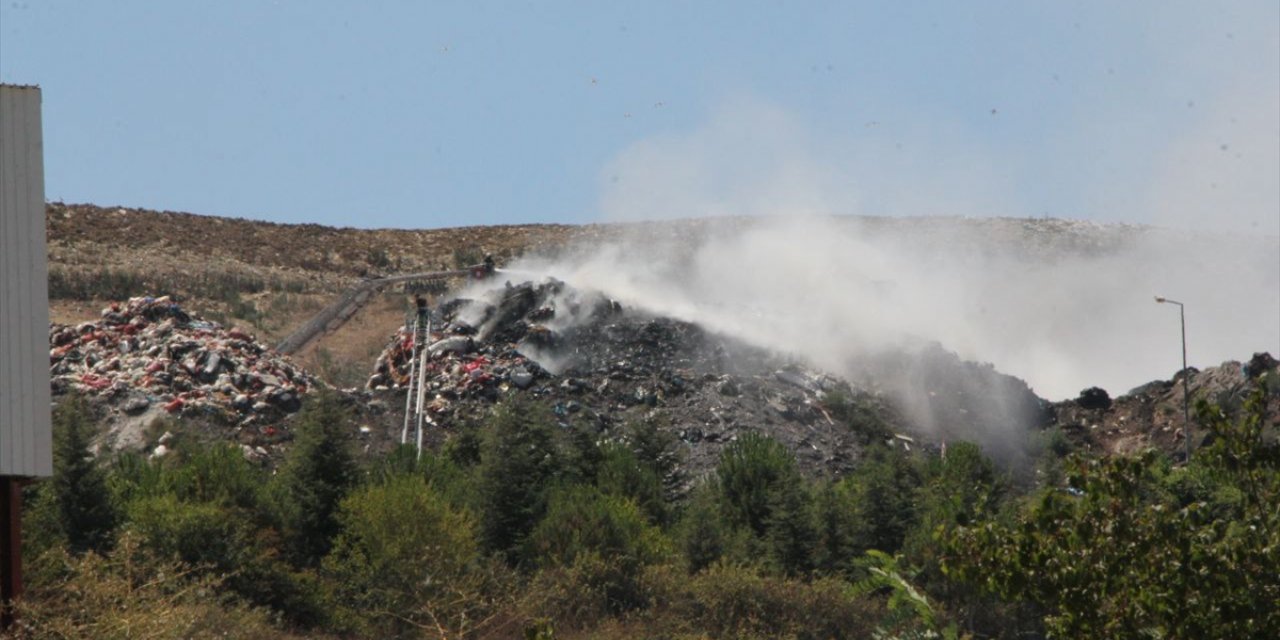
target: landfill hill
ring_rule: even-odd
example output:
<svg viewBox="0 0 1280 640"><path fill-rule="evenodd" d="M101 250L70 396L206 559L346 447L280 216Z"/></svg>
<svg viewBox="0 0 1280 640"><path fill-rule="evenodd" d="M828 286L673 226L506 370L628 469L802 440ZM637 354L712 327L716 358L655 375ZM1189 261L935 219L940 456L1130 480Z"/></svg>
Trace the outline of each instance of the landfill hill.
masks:
<svg viewBox="0 0 1280 640"><path fill-rule="evenodd" d="M839 475L853 468L866 446L884 441L894 447L942 450L947 440L975 440L1013 471L1030 471L1035 458L1057 433L1074 449L1107 455L1129 455L1151 447L1176 455L1181 452L1181 373L1167 381L1151 381L1113 400L1098 388L1087 390L1079 398L1053 403L1037 397L1023 381L982 364L964 361L935 343L885 355L872 365L874 374L851 381L811 367L785 353L771 352L687 323L628 308L598 292L583 291L552 278L537 282L496 285L469 298L451 298L434 311L425 370L428 440L448 438L503 398L525 393L550 405L561 426L585 425L596 438L625 438L628 423L654 421L678 440L685 480L712 469L722 448L748 430L766 432L792 449L808 472ZM1239 408L1255 382L1270 388L1271 438L1280 426L1280 363L1262 352L1245 363L1229 362L1200 371L1189 369L1191 398L1205 398L1229 409ZM383 432L371 434L385 448L400 440L404 391L410 379L413 337L408 325L401 326L379 356L363 391L368 404L385 415ZM921 424L919 411L906 410L903 402L922 403L945 427ZM923 397L903 398L901 380L910 380ZM988 436L991 424L1006 422L997 439ZM1205 433L1197 432L1195 446L1203 446Z"/></svg>
<svg viewBox="0 0 1280 640"><path fill-rule="evenodd" d="M942 450L948 437L916 424L878 384L854 383L808 367L803 362L703 330L696 325L627 308L597 292L580 291L554 279L493 287L472 298L451 298L435 310L425 349L426 445L434 448L474 427L498 401L523 393L548 405L560 426L580 428L595 439L624 439L634 423L649 422L672 435L677 445L677 493L713 468L722 448L747 431L766 432L794 451L806 473L840 475L853 468L868 445L884 442L897 447ZM103 426L99 450L138 450L164 457L176 438L236 442L248 459L272 465L282 459L292 440L292 418L311 392L325 383L240 329L189 315L169 298L137 298L103 307L98 321L50 326L51 372L55 397L73 391L89 399ZM904 354L891 365L919 379L921 364L930 373L923 382L941 415L972 416L975 428L1000 417L1012 399L1023 403L1022 450L1002 451L986 442L988 451L1022 469L1041 442L1036 436L1058 428L1074 447L1105 454L1129 454L1152 446L1176 455L1181 450L1179 378L1146 384L1113 401L1095 388L1072 400L1051 405L1036 397L1020 380L959 359L934 344L916 354ZM363 388L342 390L357 419L353 436L370 459L385 455L401 441L413 338L410 329L403 325L391 336ZM1271 388L1272 437L1280 415L1280 365L1268 354L1257 354L1249 361L1189 372L1191 393L1229 408L1239 406L1255 380Z"/></svg>
<svg viewBox="0 0 1280 640"><path fill-rule="evenodd" d="M592 246L622 238L685 246L757 223L759 219L733 217L644 223L572 225L543 224L419 229L370 229L336 228L313 224L284 224L225 217L123 207L53 202L47 205L51 318L66 325L96 320L103 304L132 297L171 295L189 312L224 324L250 327L265 343L274 344L362 278L427 271L473 264L486 254L494 254L502 264L519 255L552 253L574 246ZM851 216L840 218L869 234L907 234L922 245L943 245L960 231L1001 238L1001 244L1014 254L1089 253L1104 251L1143 231L1141 227L1073 222L1051 219L885 218ZM381 349L389 327L395 327L404 309L402 291L386 290L381 298L366 306L338 331L327 334L297 356L299 362L343 386L358 384Z"/></svg>
<svg viewBox="0 0 1280 640"><path fill-rule="evenodd" d="M399 442L403 415L402 369L404 340L404 291L387 291L344 326L295 359L281 358L268 347L360 278L456 266L492 252L502 263L511 257L616 239L622 233L690 243L751 220L735 218L622 225L534 225L423 230L366 230L278 224L198 215L54 203L48 206L53 351L72 346L53 360L56 391L74 388L100 400L96 405L112 426L108 446L155 450L170 429L239 441L249 456L274 461L288 444L290 415L321 380L345 389L358 414L362 449L375 456ZM851 382L681 321L614 306L597 294L545 281L512 284L467 301L443 295L438 340L456 339L432 361L432 438L446 438L505 394L527 393L548 403L565 422L589 423L604 437L614 437L631 420L656 420L677 435L691 475L707 470L722 446L747 429L764 429L790 445L810 471L843 472L877 438L905 447L939 447L947 438L966 437L994 418L992 404L1016 408L1020 435L1004 453L1018 458L1043 435L1059 431L1077 447L1102 453L1128 453L1151 445L1175 454L1180 448L1181 395L1175 379L1150 383L1114 400L1091 395L1053 405L1034 395L1023 382L979 363L964 362L938 344L924 344L908 353L887 355L867 377ZM1105 251L1142 229L1053 220L883 219L856 219L868 233L913 233L922 243L943 242L960 228L1006 238L1009 251L1033 254ZM1251 377L1278 389L1275 362L1261 356L1191 373L1192 395L1237 404ZM924 428L889 393L895 377L914 381L925 393L930 411L953 429L943 434ZM1272 393L1272 425L1280 424L1280 407Z"/></svg>
<svg viewBox="0 0 1280 640"><path fill-rule="evenodd" d="M722 448L748 430L768 433L794 451L807 471L840 474L851 469L868 443L889 439L906 424L885 398L808 367L781 354L772 353L684 322L629 309L599 293L577 290L557 280L549 280L493 287L474 298L453 298L436 309L432 332L425 346L429 355L424 368L429 441L457 433L503 398L523 393L548 405L560 426L582 428L595 439L623 439L634 423L650 422L674 436L683 477L687 481L711 470ZM393 443L400 438L403 390L409 383L413 335L403 326L390 339L364 387L370 405L387 411L383 441Z"/></svg>

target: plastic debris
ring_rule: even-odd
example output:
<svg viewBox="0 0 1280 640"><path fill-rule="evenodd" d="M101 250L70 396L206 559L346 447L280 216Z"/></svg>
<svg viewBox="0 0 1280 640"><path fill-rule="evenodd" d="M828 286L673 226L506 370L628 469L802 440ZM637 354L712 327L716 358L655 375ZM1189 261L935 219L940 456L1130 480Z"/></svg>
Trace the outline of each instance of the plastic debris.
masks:
<svg viewBox="0 0 1280 640"><path fill-rule="evenodd" d="M113 402L127 415L142 414L155 404L171 414L205 411L226 411L245 419L264 414L273 419L300 409L300 396L315 386L315 378L244 331L188 315L172 298L133 297L125 303L113 303L101 311L101 320L73 326L50 324L50 373L55 394L71 390Z"/></svg>

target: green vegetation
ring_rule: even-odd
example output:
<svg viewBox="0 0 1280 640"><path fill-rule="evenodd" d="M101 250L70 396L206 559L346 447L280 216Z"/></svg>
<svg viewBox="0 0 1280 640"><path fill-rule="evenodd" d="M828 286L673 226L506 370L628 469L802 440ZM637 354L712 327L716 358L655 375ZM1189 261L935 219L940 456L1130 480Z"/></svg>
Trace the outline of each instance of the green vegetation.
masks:
<svg viewBox="0 0 1280 640"><path fill-rule="evenodd" d="M72 396L58 407L53 416L54 428L53 450L54 474L48 485L49 489L43 497L47 504L42 506L56 514L52 520L56 534L64 539L69 550L75 552L102 551L109 547L111 533L116 521L116 513L108 496L105 475L92 455L90 447L94 426L87 404L77 396Z"/></svg>
<svg viewBox="0 0 1280 640"><path fill-rule="evenodd" d="M294 559L304 565L314 565L322 559L339 531L337 515L339 505L357 481L357 470L350 442L350 418L339 396L328 390L322 390L306 404L295 424L296 438L288 459L276 479L275 500L284 534L290 541Z"/></svg>
<svg viewBox="0 0 1280 640"><path fill-rule="evenodd" d="M278 474L248 462L234 445L202 446L179 440L171 454L151 461L132 454L96 462L89 456L91 415L74 397L59 407L56 476L31 488L27 544L28 592L18 638L109 637L670 638L1249 638L1280 637L1280 450L1264 421L1265 386L1233 416L1205 404L1198 412L1214 441L1180 468L1159 455L1097 460L1050 448L1042 485L1021 491L971 444L952 443L945 455L869 445L854 471L843 478L806 478L785 446L761 434L744 434L724 449L716 472L677 492L677 447L652 425L630 425L618 440L601 440L593 430L559 422L547 407L532 401L509 401L460 429L444 449L421 456L405 447L364 469L355 464L347 437L355 428L338 395L313 395L296 424L296 438Z"/></svg>
<svg viewBox="0 0 1280 640"><path fill-rule="evenodd" d="M1265 638L1280 634L1280 509L1280 444L1263 440L1265 394L1260 390L1251 397L1241 418L1231 421L1218 409L1202 403L1197 414L1215 437L1212 446L1199 452L1191 466L1173 470L1168 460L1152 454L1137 458L1075 459L1070 465L1067 488L1047 487L1030 497L1008 522L978 523L942 531L948 554L943 566L957 578L979 585L1007 599L1027 600L1045 611L1045 628L1055 637Z"/></svg>

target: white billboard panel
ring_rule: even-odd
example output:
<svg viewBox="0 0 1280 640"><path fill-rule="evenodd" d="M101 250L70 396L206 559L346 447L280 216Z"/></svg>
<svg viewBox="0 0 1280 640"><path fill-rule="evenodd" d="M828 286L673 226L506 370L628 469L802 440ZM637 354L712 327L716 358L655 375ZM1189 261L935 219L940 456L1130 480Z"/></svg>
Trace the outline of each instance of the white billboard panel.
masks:
<svg viewBox="0 0 1280 640"><path fill-rule="evenodd" d="M52 475L46 240L41 111L41 93L38 87L0 85L0 475L37 477Z"/></svg>

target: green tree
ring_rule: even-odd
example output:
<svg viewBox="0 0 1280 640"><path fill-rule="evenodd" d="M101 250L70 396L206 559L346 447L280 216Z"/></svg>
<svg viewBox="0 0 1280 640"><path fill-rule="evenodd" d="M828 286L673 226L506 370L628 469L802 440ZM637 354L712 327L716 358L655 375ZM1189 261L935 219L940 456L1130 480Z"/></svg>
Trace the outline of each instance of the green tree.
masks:
<svg viewBox="0 0 1280 640"><path fill-rule="evenodd" d="M503 553L511 563L517 560L516 550L545 511L546 491L561 472L561 456L556 446L552 422L546 408L523 400L513 400L496 407L494 415L485 428L478 482L481 539L486 550Z"/></svg>
<svg viewBox="0 0 1280 640"><path fill-rule="evenodd" d="M815 526L811 500L806 484L797 475L795 481L782 484L772 497L767 523L766 541L771 564L784 575L791 576L807 575L814 568L814 549L818 539L818 533Z"/></svg>
<svg viewBox="0 0 1280 640"><path fill-rule="evenodd" d="M1173 472L1183 477L1172 481L1168 460L1152 452L1138 458L1073 459L1067 489L1046 488L1011 522L980 520L944 533L947 557L944 566L954 577L983 586L1004 598L1028 600L1044 608L1046 630L1056 637L1280 638L1280 510L1280 445L1262 437L1266 418L1266 395L1259 390L1246 403L1244 414L1235 422L1207 405L1200 410L1201 422L1214 433L1215 443L1194 457L1189 469ZM1187 500L1185 481L1217 483L1220 487L1193 491L1199 499Z"/></svg>
<svg viewBox="0 0 1280 640"><path fill-rule="evenodd" d="M349 414L336 394L325 389L310 397L293 424L296 435L294 443L276 480L276 495L280 515L295 561L303 565L315 565L328 551L332 541L339 529L336 512L341 501L358 480L358 470L351 450Z"/></svg>
<svg viewBox="0 0 1280 640"><path fill-rule="evenodd" d="M732 524L749 528L757 538L765 538L777 496L785 486L799 484L800 478L795 459L782 444L771 438L755 432L747 432L722 451L716 471L724 514Z"/></svg>
<svg viewBox="0 0 1280 640"><path fill-rule="evenodd" d="M546 516L537 525L528 539L529 555L537 564L546 567L589 567L588 580L597 592L604 594L608 609L615 612L639 606L643 601L639 579L642 567L659 559L664 554L665 544L660 531L650 524L633 501L622 497L606 495L593 486L578 485L558 490L551 496Z"/></svg>
<svg viewBox="0 0 1280 640"><path fill-rule="evenodd" d="M106 482L106 475L91 453L90 446L94 433L94 426L86 403L79 397L73 395L59 404L53 414L53 453L54 473L48 484L48 494L55 507L57 525L71 550L78 552L103 550L109 545L118 518Z"/></svg>
<svg viewBox="0 0 1280 640"><path fill-rule="evenodd" d="M596 485L606 494L633 500L645 513L650 522L663 525L668 519L668 511L661 480L654 470L641 464L632 450L620 443L610 443L600 448L601 458L597 468Z"/></svg>
<svg viewBox="0 0 1280 640"><path fill-rule="evenodd" d="M810 497L806 481L801 477L795 458L782 444L771 438L755 433L747 433L722 451L717 471L722 513L731 525L751 532L758 555L784 574L793 575L808 573L813 568L813 553L817 538Z"/></svg>
<svg viewBox="0 0 1280 640"><path fill-rule="evenodd" d="M677 439L672 432L664 428L665 423L655 418L645 418L628 424L626 442L640 464L652 471L660 481L667 499L671 498L683 480L679 465L680 458Z"/></svg>
<svg viewBox="0 0 1280 640"><path fill-rule="evenodd" d="M731 543L730 538L731 534L722 518L717 500L717 490L713 483L702 483L695 488L691 496L677 528L679 546L690 574L697 573L714 564L723 556Z"/></svg>
<svg viewBox="0 0 1280 640"><path fill-rule="evenodd" d="M869 449L861 464L843 481L855 507L854 547L861 553L873 549L890 554L896 553L902 545L905 536L916 520L914 497L919 482L909 462L903 454L886 446Z"/></svg>
<svg viewBox="0 0 1280 640"><path fill-rule="evenodd" d="M323 560L323 573L332 580L342 615L351 631L364 636L395 637L413 634L419 627L447 630L461 635L468 630L468 620L483 620L488 601L475 520L467 511L454 508L419 475L399 475L379 484L362 487L344 498L338 516L342 529L331 554Z"/></svg>
<svg viewBox="0 0 1280 640"><path fill-rule="evenodd" d="M921 571L925 586L941 581L938 552L934 537L939 530L967 525L980 518L994 516L1009 488L1008 480L981 451L976 444L957 442L950 447L945 457L931 457L922 465L923 482L916 495L917 524L909 530L903 545L904 555Z"/></svg>
<svg viewBox="0 0 1280 640"><path fill-rule="evenodd" d="M181 444L168 457L149 461L133 455L120 456L111 469L110 483L127 516L128 528L139 536L135 540L162 557L179 559L195 572L218 575L222 587L256 605L270 607L295 623L314 626L326 618L313 577L295 570L281 558L281 542L261 490L266 474L245 460L238 447L228 444L205 446Z"/></svg>
<svg viewBox="0 0 1280 640"><path fill-rule="evenodd" d="M827 480L817 491L814 499L815 527L816 537L813 554L814 568L827 575L850 575L859 552L855 538L855 532L859 526L856 505L847 484Z"/></svg>

